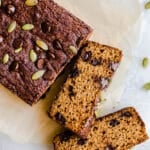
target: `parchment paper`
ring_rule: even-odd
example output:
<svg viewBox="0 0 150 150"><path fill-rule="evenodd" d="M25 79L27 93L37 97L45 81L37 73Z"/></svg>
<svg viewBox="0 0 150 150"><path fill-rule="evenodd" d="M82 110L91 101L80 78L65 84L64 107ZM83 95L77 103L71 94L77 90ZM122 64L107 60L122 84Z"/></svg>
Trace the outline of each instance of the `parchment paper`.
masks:
<svg viewBox="0 0 150 150"><path fill-rule="evenodd" d="M102 110L102 114L105 114L109 108L114 106L119 101L121 96L124 89L124 82L128 74L128 69L130 65L132 57L132 51L137 45L139 41L140 35L140 31L141 27L140 18L142 10L139 0L93 0L55 0L60 4L93 27L94 31L93 35L90 39L101 43L106 44L117 47L123 50L124 55L123 60L115 76L109 89L104 92L104 96L106 97L107 101L104 105ZM49 93L46 100L42 100L37 104L35 106L31 107L26 104L21 100L2 86L0 86L0 131L8 135L14 140L18 142L25 143L31 143L44 144L49 143L51 139L60 129L59 125L49 119L47 115L47 111L50 104L51 95Z"/></svg>

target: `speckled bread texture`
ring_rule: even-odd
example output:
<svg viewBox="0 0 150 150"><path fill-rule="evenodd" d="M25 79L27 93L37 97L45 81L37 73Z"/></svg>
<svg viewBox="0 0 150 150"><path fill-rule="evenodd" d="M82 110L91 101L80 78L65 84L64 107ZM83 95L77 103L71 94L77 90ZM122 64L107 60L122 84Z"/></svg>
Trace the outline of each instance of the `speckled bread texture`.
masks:
<svg viewBox="0 0 150 150"><path fill-rule="evenodd" d="M47 0L35 1L38 3L36 5L30 6L27 5L25 0L1 0L0 13L0 83L17 95L30 105L37 103L41 97L53 83L57 77L65 67L78 52L82 43L88 39L92 32L92 30L89 26L66 10L60 6L52 0ZM8 28L12 22L16 22L16 28L14 25L14 30L9 33ZM4 64L3 62L3 58L5 55L9 58L8 62ZM32 29L22 28L28 24L32 25ZM32 75L36 75L36 79L32 79ZM16 49L22 49L18 52L15 52ZM34 61L29 58L34 57ZM40 72L40 76L38 71L42 71L43 73ZM30 53L32 49L32 56ZM40 42L40 44L36 44Z"/></svg>
<svg viewBox="0 0 150 150"><path fill-rule="evenodd" d="M89 41L82 50L81 54L77 60L71 72L57 98L52 105L49 113L51 118L55 120L64 126L70 129L77 134L83 138L86 138L91 127L95 120L94 111L96 104L99 101L100 91L106 88L108 85L121 60L122 54L121 50L104 45L94 42Z"/></svg>
<svg viewBox="0 0 150 150"><path fill-rule="evenodd" d="M148 135L146 133L145 125L140 117L134 108L130 107L123 109L119 111L101 118L97 119L88 136L86 140L81 139L69 131L65 131L65 132L59 135L54 138L54 144L55 150L127 150L131 148L136 145L141 143L148 139Z"/></svg>

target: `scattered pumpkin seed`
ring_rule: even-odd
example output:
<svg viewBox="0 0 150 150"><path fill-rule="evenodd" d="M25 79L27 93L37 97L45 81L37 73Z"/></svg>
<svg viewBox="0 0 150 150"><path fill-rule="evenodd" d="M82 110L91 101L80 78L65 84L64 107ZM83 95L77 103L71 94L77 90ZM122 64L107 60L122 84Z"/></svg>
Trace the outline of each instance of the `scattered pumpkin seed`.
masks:
<svg viewBox="0 0 150 150"><path fill-rule="evenodd" d="M36 43L38 47L42 48L42 49L47 51L48 50L48 46L45 42L41 40L37 40Z"/></svg>
<svg viewBox="0 0 150 150"><path fill-rule="evenodd" d="M70 46L69 49L73 54L77 54L77 50L76 47L72 46Z"/></svg>
<svg viewBox="0 0 150 150"><path fill-rule="evenodd" d="M13 21L13 23L12 21L8 27L8 32L10 33L14 31L16 27L17 26L16 21Z"/></svg>
<svg viewBox="0 0 150 150"><path fill-rule="evenodd" d="M145 9L150 9L150 2L147 2L145 5Z"/></svg>
<svg viewBox="0 0 150 150"><path fill-rule="evenodd" d="M38 0L26 0L25 3L26 6L34 6L38 4Z"/></svg>
<svg viewBox="0 0 150 150"><path fill-rule="evenodd" d="M142 65L145 69L148 65L149 61L147 57L145 57L144 59L143 57Z"/></svg>
<svg viewBox="0 0 150 150"><path fill-rule="evenodd" d="M150 89L150 82L149 82L147 83L142 87L147 91L149 91Z"/></svg>
<svg viewBox="0 0 150 150"><path fill-rule="evenodd" d="M34 25L32 24L24 24L22 27L23 30L28 31L33 29L34 27Z"/></svg>
<svg viewBox="0 0 150 150"><path fill-rule="evenodd" d="M32 79L33 80L37 80L43 76L45 72L45 70L40 70L38 71L34 73L33 72Z"/></svg>
<svg viewBox="0 0 150 150"><path fill-rule="evenodd" d="M6 64L9 60L9 56L10 55L6 54L4 55L2 60L3 64Z"/></svg>
<svg viewBox="0 0 150 150"><path fill-rule="evenodd" d="M16 52L14 53L18 53L22 51L22 47L18 48L14 50Z"/></svg>
<svg viewBox="0 0 150 150"><path fill-rule="evenodd" d="M37 55L33 49L31 50L30 51L30 55L29 53L30 59L33 63L34 62L37 60Z"/></svg>

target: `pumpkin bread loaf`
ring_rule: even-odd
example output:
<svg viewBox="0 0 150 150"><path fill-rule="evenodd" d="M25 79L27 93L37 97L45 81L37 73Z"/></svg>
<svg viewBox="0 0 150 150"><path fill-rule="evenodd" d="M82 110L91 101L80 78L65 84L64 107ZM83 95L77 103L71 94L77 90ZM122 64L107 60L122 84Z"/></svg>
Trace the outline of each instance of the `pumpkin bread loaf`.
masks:
<svg viewBox="0 0 150 150"><path fill-rule="evenodd" d="M93 30L85 23L60 6L52 0L4 0L0 1L0 83L21 98L27 103L31 105L37 103L42 96L53 83L58 76L66 66L78 52L83 42L87 40L90 36Z"/></svg>

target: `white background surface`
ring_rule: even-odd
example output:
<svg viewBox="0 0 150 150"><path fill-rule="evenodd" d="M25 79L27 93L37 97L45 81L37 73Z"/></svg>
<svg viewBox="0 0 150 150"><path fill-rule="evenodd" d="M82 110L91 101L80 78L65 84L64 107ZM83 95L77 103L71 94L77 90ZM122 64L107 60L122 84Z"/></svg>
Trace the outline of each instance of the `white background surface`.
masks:
<svg viewBox="0 0 150 150"><path fill-rule="evenodd" d="M140 44L136 47L134 47L132 63L131 62L129 76L124 78L125 89L123 94L121 98L121 102L118 103L118 106L111 108L108 112L114 111L126 106L134 106L138 110L146 124L148 133L150 133L150 92L145 92L142 88L143 84L146 82L150 81L150 65L147 69L143 69L141 66L141 62L143 58L145 56L150 58L150 26L149 28L150 22L150 11L144 11L141 15L141 26L138 32L142 34L139 35L137 34L140 38ZM1 134L0 139L0 150L49 150L48 146L27 144L18 144L14 142L9 138ZM150 141L145 142L145 143L134 148L136 150L150 150ZM129 11L130 13L126 15L134 15L132 10L133 8L129 7ZM140 6L144 6L144 2L141 2L137 0L137 2ZM113 40L107 41L103 41L107 43L113 44ZM136 4L136 0L130 0L132 4L133 7L135 2ZM111 34L111 36L115 38L117 36ZM102 18L102 21L107 20L104 20L108 18ZM122 0L125 4L127 0L126 1ZM122 18L122 22L124 19L126 18ZM112 25L109 26L114 26L113 22ZM137 7L138 5L134 6ZM107 1L109 0L104 0ZM116 12L118 11L117 9ZM122 12L117 12L120 13Z"/></svg>

